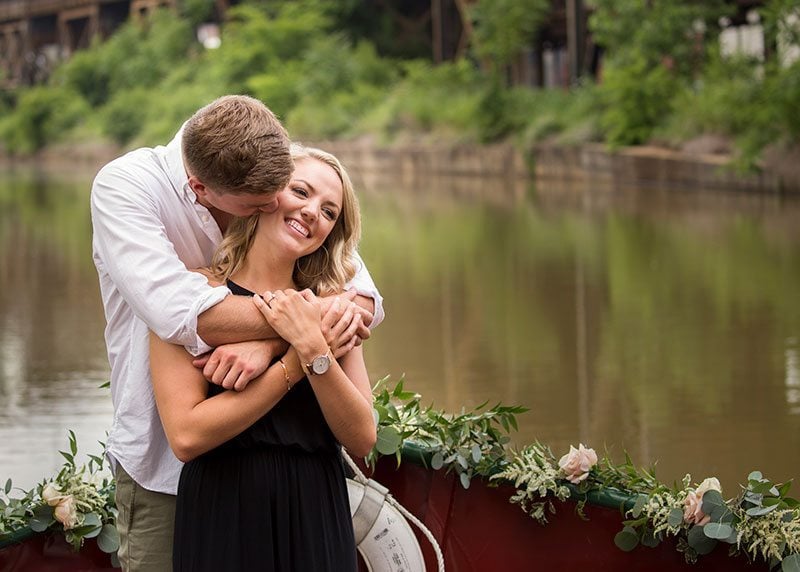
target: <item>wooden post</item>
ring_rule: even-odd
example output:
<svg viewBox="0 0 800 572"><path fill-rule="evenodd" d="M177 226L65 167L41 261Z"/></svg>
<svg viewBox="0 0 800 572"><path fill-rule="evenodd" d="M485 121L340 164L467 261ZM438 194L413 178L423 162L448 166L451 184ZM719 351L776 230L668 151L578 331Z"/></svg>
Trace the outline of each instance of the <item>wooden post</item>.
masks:
<svg viewBox="0 0 800 572"><path fill-rule="evenodd" d="M569 68L569 78L570 84L575 84L583 74L583 53L585 48L584 17L584 12L582 4L582 0L566 0L567 45Z"/></svg>
<svg viewBox="0 0 800 572"><path fill-rule="evenodd" d="M443 35L442 31L443 27L442 12L442 0L432 0L431 5L431 20L432 42L432 54L434 63L439 64L443 62Z"/></svg>

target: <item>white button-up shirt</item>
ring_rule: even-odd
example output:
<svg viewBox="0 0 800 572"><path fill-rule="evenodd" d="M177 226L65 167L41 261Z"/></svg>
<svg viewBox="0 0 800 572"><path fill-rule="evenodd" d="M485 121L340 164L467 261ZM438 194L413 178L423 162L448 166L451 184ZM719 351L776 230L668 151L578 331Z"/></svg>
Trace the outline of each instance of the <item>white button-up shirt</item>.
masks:
<svg viewBox="0 0 800 572"><path fill-rule="evenodd" d="M135 150L113 161L101 169L94 181L91 196L91 209L93 228L93 258L98 271L106 321L105 338L111 371L111 391L114 408L113 423L107 441L107 454L114 469L119 462L136 482L147 489L175 495L182 465L170 448L157 411L149 371L149 329L168 342L183 345L194 355L210 350L197 333L197 317L230 293L226 287L211 287L202 275L187 270L208 265L222 237L219 227L207 209L197 202L195 193L190 189L181 151L180 131L167 146ZM375 300L374 327L384 319L382 300L364 264L359 258L359 271L351 284L358 292Z"/></svg>

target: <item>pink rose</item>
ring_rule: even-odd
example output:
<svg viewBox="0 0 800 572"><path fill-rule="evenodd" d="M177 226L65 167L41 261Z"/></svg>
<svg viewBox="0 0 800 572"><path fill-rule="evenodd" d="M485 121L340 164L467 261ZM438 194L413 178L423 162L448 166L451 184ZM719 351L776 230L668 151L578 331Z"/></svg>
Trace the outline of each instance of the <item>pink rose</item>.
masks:
<svg viewBox="0 0 800 572"><path fill-rule="evenodd" d="M684 521L690 524L696 524L702 526L710 521L710 516L706 515L702 510L702 499L704 494L710 490L715 490L721 493L721 487L717 478L707 478L699 485L695 491L690 491L687 495L684 501Z"/></svg>
<svg viewBox="0 0 800 572"><path fill-rule="evenodd" d="M78 523L78 516L76 504L72 495L67 495L59 502L54 511L54 516L56 520L62 523L65 530L73 529Z"/></svg>
<svg viewBox="0 0 800 572"><path fill-rule="evenodd" d="M711 520L709 516L702 512L702 498L694 491L690 491L687 495L684 501L684 521L690 524L704 525Z"/></svg>
<svg viewBox="0 0 800 572"><path fill-rule="evenodd" d="M570 445L570 451L559 460L559 466L564 473L568 481L574 484L578 484L587 478L592 467L597 463L598 459L594 450L590 448L586 448L581 443L577 449Z"/></svg>

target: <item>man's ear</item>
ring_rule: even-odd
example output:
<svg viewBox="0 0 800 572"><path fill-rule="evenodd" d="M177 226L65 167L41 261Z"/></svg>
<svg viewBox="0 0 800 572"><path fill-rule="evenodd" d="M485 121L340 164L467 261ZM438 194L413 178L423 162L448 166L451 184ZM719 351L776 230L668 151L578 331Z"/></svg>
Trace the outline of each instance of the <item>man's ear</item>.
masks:
<svg viewBox="0 0 800 572"><path fill-rule="evenodd" d="M198 178L193 175L188 176L188 182L190 187L200 199L204 199L210 191Z"/></svg>

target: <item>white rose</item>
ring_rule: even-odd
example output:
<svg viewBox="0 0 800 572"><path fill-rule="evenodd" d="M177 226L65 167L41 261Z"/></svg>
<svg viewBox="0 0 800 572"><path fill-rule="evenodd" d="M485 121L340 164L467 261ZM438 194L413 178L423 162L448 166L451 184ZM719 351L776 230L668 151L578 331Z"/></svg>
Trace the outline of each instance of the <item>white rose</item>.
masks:
<svg viewBox="0 0 800 572"><path fill-rule="evenodd" d="M78 516L76 504L72 495L66 495L56 507L54 511L54 516L56 520L62 523L65 530L73 529L78 523Z"/></svg>
<svg viewBox="0 0 800 572"><path fill-rule="evenodd" d="M559 460L559 466L564 473L567 480L574 484L578 484L587 478L592 467L597 463L598 459L594 450L590 448L586 448L581 443L577 449L570 445L570 451Z"/></svg>
<svg viewBox="0 0 800 572"><path fill-rule="evenodd" d="M63 497L60 490L57 485L52 483L48 483L44 488L42 492L42 497L45 502L50 506L55 506L59 504Z"/></svg>
<svg viewBox="0 0 800 572"><path fill-rule="evenodd" d="M695 491L699 498L702 499L703 495L710 490L714 490L721 493L721 487L720 483L717 478L711 477L712 478L707 478L699 485Z"/></svg>

